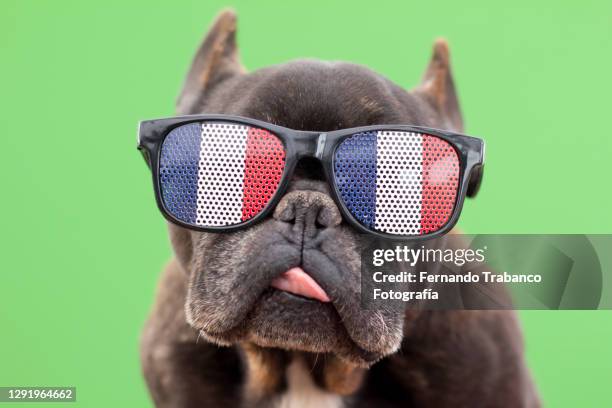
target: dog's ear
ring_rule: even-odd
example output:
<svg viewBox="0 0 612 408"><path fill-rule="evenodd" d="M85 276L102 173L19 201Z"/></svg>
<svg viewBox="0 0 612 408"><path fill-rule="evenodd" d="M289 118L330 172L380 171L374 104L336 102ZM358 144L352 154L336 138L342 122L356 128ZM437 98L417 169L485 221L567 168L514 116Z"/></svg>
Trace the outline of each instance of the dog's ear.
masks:
<svg viewBox="0 0 612 408"><path fill-rule="evenodd" d="M449 49L447 42L443 39L439 39L434 44L432 57L421 83L415 90L416 93L421 95L431 103L441 116L448 128L455 131L463 131L463 122L457 95L452 76L450 64Z"/></svg>
<svg viewBox="0 0 612 408"><path fill-rule="evenodd" d="M197 109L201 106L207 92L213 87L229 77L245 72L240 62L236 42L236 13L230 10L225 10L219 14L210 30L205 37L194 57L181 92L177 100L177 112L181 114L197 113Z"/></svg>

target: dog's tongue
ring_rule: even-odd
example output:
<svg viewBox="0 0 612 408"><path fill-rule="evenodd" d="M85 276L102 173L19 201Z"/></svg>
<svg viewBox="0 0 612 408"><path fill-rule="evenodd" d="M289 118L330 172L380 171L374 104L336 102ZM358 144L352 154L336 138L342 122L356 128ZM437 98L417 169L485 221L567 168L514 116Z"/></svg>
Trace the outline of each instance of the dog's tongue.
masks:
<svg viewBox="0 0 612 408"><path fill-rule="evenodd" d="M277 289L301 296L318 300L322 302L331 302L325 291L300 267L293 267L281 275L276 278L271 282L271 286Z"/></svg>

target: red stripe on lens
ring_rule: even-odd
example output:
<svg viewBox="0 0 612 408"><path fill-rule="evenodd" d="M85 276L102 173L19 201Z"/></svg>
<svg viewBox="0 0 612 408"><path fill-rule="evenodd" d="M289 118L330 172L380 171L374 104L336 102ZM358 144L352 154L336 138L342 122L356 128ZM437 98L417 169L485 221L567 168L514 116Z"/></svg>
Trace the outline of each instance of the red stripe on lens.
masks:
<svg viewBox="0 0 612 408"><path fill-rule="evenodd" d="M422 154L423 158L422 167L423 174L422 183L421 228L420 235L431 233L439 230L447 223L453 211L457 195L459 172L459 158L454 148L446 141L437 137L423 135L422 148Z"/></svg>
<svg viewBox="0 0 612 408"><path fill-rule="evenodd" d="M265 130L256 128L250 128L248 132L246 148L242 214L242 222L252 218L261 212L269 202L279 185L284 168L285 162L285 151L282 143L277 137Z"/></svg>

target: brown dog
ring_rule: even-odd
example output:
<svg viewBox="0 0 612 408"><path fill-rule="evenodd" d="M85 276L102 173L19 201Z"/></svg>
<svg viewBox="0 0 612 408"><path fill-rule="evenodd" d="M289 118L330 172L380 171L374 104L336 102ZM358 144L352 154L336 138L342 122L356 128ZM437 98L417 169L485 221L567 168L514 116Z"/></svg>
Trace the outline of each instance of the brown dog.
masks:
<svg viewBox="0 0 612 408"><path fill-rule="evenodd" d="M144 374L157 407L535 407L539 404L524 362L521 335L513 311L440 311L434 312L366 310L360 307L359 261L360 235L343 221L329 193L319 162L311 160L300 161L293 181L271 217L244 231L220 234L195 232L170 224L169 231L176 256L167 267L160 284L156 302L142 337L142 359ZM246 73L239 61L235 40L236 18L231 11L220 15L198 51L178 101L178 113L224 113L259 119L294 129L324 131L375 124L408 124L462 130L462 120L452 79L446 42L437 42L422 84L410 93L364 67L351 64L302 60ZM321 286L332 301L326 303L299 297L269 287L272 280L295 266L303 267Z"/></svg>

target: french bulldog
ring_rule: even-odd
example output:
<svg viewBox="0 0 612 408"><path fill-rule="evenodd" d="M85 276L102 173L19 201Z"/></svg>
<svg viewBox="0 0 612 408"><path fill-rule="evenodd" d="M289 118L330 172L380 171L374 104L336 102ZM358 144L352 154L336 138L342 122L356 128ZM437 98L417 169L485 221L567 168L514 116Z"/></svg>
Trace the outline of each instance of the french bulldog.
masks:
<svg viewBox="0 0 612 408"><path fill-rule="evenodd" d="M537 394L525 364L521 332L513 311L464 311L370 310L360 307L360 259L361 235L345 222L331 197L320 163L315 159L302 159L287 190L270 217L250 228L230 233L195 232L170 223L169 234L175 255L164 271L152 311L142 334L141 357L144 376L156 407L330 407L539 407ZM240 62L236 42L236 16L231 10L220 13L197 52L177 102L178 114L223 113L258 119L297 130L325 131L376 124L408 124L461 131L463 123L449 63L448 45L442 39L435 43L431 60L420 85L409 92L367 68L350 63L300 60L247 73Z"/></svg>

